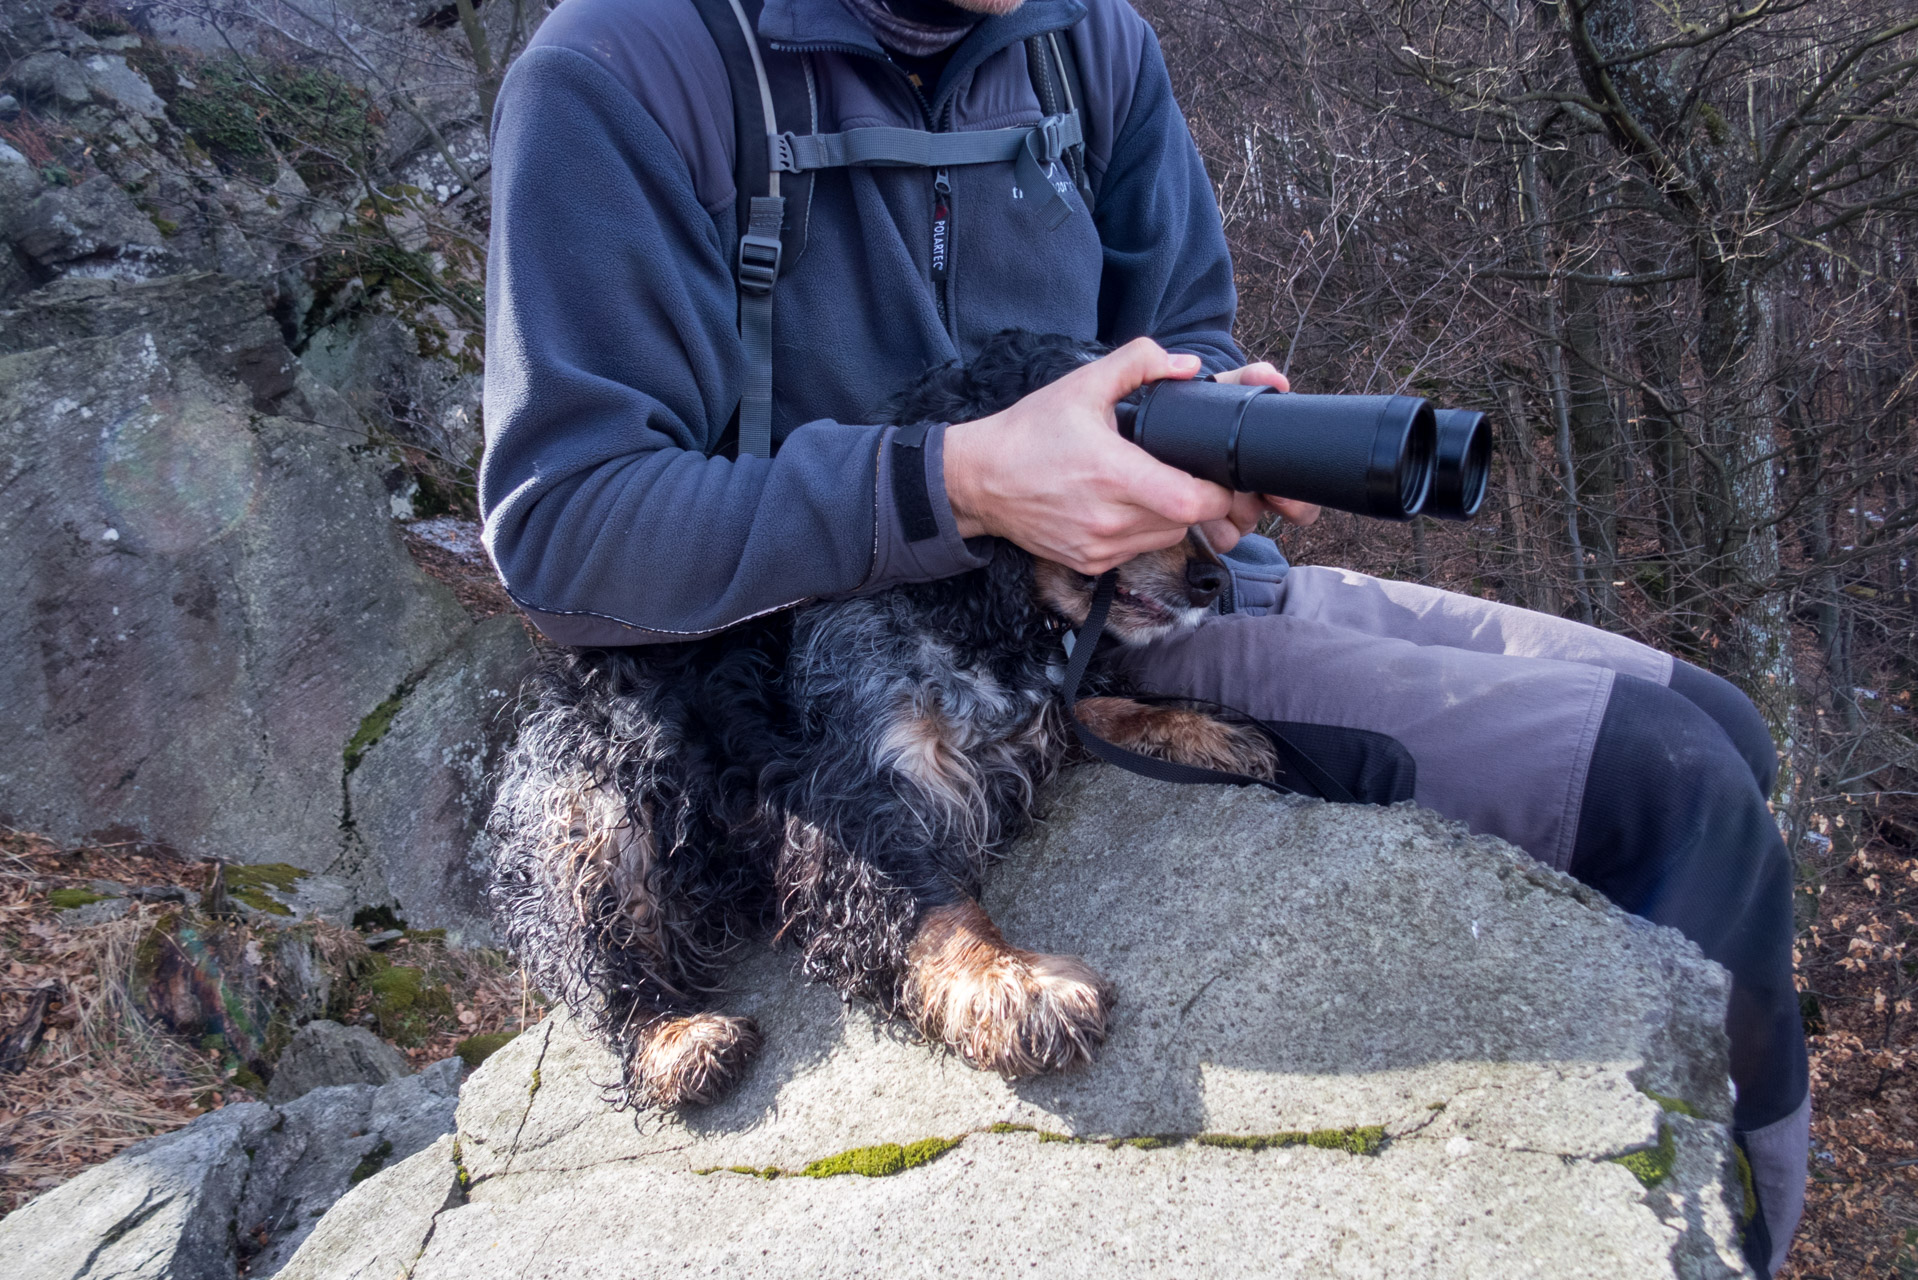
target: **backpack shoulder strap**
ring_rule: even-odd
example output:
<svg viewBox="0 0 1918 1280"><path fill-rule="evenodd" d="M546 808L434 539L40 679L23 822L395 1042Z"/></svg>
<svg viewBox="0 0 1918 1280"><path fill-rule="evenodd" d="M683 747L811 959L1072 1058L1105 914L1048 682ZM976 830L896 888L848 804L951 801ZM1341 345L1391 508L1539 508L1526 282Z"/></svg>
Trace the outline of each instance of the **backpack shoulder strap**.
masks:
<svg viewBox="0 0 1918 1280"><path fill-rule="evenodd" d="M1080 70L1070 37L1072 27L1031 37L1026 42L1028 71L1043 112L1048 116L1075 116L1083 121L1085 98ZM1095 198L1084 157L1084 142L1082 137L1064 152L1064 159L1089 212L1093 210Z"/></svg>
<svg viewBox="0 0 1918 1280"><path fill-rule="evenodd" d="M811 124L811 99L801 67L784 58L770 74L755 28L763 0L692 0L721 55L734 104L736 216L734 262L741 336L747 360L746 383L737 413L739 456L771 457L773 287L787 256L785 239L788 204L770 142L782 122ZM803 212L810 194L811 175L799 175L792 195ZM803 217L795 251L804 246Z"/></svg>

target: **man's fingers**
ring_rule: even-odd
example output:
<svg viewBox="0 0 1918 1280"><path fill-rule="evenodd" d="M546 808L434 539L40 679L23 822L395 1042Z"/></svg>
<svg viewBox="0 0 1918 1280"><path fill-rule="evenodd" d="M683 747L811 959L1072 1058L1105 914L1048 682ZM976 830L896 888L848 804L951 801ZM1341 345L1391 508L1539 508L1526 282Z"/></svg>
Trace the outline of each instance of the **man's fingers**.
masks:
<svg viewBox="0 0 1918 1280"><path fill-rule="evenodd" d="M1107 405L1115 403L1148 382L1168 378L1184 378L1196 375L1200 368L1199 357L1183 353L1169 353L1149 338L1139 338L1087 365L1068 376Z"/></svg>
<svg viewBox="0 0 1918 1280"><path fill-rule="evenodd" d="M1321 513L1319 506L1295 500L1265 495L1262 500L1268 506L1283 517L1287 522L1297 526L1307 526L1315 522Z"/></svg>
<svg viewBox="0 0 1918 1280"><path fill-rule="evenodd" d="M1282 391L1289 390L1289 381L1271 362L1259 361L1237 369L1217 374L1215 380L1221 383L1240 385L1257 385L1270 386Z"/></svg>
<svg viewBox="0 0 1918 1280"><path fill-rule="evenodd" d="M1203 522L1199 527L1206 541L1216 553L1223 554L1233 549L1242 536L1242 532L1235 521L1230 519Z"/></svg>
<svg viewBox="0 0 1918 1280"><path fill-rule="evenodd" d="M1227 518L1233 510L1234 496L1231 491L1156 461L1140 451L1138 457L1139 466L1132 468L1117 496L1120 500L1144 509L1174 527L1184 527Z"/></svg>
<svg viewBox="0 0 1918 1280"><path fill-rule="evenodd" d="M1060 557L1061 561L1079 572L1097 576L1142 554L1176 545L1187 536L1187 529L1169 529L1131 535L1108 543L1098 544L1078 554Z"/></svg>

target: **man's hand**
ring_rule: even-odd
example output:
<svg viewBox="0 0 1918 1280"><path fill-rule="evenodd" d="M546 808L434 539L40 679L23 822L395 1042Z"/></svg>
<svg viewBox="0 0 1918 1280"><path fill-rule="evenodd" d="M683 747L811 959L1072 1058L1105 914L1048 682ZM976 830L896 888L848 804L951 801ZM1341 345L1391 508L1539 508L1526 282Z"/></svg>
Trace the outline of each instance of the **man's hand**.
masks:
<svg viewBox="0 0 1918 1280"><path fill-rule="evenodd" d="M1150 380L1194 377L1201 364L1196 356L1169 353L1148 338L1140 338L1031 394L1001 413L947 428L944 450L944 479L961 536L1000 535L1039 556L1095 576L1144 552L1175 545L1192 525L1202 525L1217 551L1227 550L1238 541L1239 527L1229 519L1246 498L1161 463L1117 435L1113 405Z"/></svg>
<svg viewBox="0 0 1918 1280"><path fill-rule="evenodd" d="M1251 521L1239 524L1240 532L1247 532L1256 525L1260 505L1273 511L1290 523L1301 526L1310 525L1320 517L1320 506L1269 495L1259 495L1253 508ZM1260 361L1216 376L1215 381L1240 385L1266 385L1285 391L1289 390L1289 380L1269 362ZM1233 516L1236 523L1242 513L1236 507Z"/></svg>

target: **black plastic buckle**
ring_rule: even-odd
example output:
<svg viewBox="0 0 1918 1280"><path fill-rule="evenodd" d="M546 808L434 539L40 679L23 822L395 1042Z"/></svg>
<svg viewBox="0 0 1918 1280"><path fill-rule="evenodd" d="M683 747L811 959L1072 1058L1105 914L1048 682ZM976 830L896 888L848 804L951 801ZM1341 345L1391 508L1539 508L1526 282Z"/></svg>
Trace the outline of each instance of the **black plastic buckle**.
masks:
<svg viewBox="0 0 1918 1280"><path fill-rule="evenodd" d="M756 295L764 295L772 291L780 268L783 250L780 238L753 235L749 233L740 239L738 255L738 278L743 291Z"/></svg>

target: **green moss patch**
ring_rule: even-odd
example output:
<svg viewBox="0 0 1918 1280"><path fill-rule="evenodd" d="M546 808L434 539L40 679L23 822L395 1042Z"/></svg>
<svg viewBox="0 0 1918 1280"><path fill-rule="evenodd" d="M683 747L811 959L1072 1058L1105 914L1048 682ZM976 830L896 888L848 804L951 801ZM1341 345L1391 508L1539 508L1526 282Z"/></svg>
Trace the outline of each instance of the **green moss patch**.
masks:
<svg viewBox="0 0 1918 1280"><path fill-rule="evenodd" d="M1755 1216L1758 1207L1751 1167L1743 1150L1734 1143L1733 1150L1737 1174L1743 1196L1742 1203L1741 1221L1748 1222Z"/></svg>
<svg viewBox="0 0 1918 1280"><path fill-rule="evenodd" d="M278 916L289 916L293 914L291 909L275 897L272 893L290 894L309 873L290 864L274 863L270 864L229 864L223 869L227 896L254 910Z"/></svg>
<svg viewBox="0 0 1918 1280"><path fill-rule="evenodd" d="M172 78L172 93L164 93L172 118L222 164L268 180L277 167L272 152L285 153L308 184L347 178L352 164L366 156L377 143L378 131L367 95L330 70L228 55L214 59L181 58L193 88L183 88L176 73Z"/></svg>
<svg viewBox="0 0 1918 1280"><path fill-rule="evenodd" d="M79 888L64 888L51 891L48 895L48 900L56 909L69 910L80 908L95 902L106 900L108 896Z"/></svg>
<svg viewBox="0 0 1918 1280"><path fill-rule="evenodd" d="M1323 1149L1343 1151L1354 1155L1375 1156L1384 1146L1385 1134L1384 1126L1359 1126L1361 1127L1282 1132L1258 1135L1241 1135L1210 1133L1197 1135L1195 1141L1201 1145L1244 1151L1257 1151L1302 1145Z"/></svg>
<svg viewBox="0 0 1918 1280"><path fill-rule="evenodd" d="M383 1140L370 1151L354 1169L349 1176L349 1185L356 1185L375 1175L383 1168L393 1149L391 1141Z"/></svg>
<svg viewBox="0 0 1918 1280"><path fill-rule="evenodd" d="M1107 1140L1104 1144L1108 1149L1132 1148L1142 1150L1154 1150L1174 1147L1182 1144L1186 1139L1179 1135L1144 1135Z"/></svg>
<svg viewBox="0 0 1918 1280"><path fill-rule="evenodd" d="M719 1166L693 1170L697 1175L704 1176L719 1172L727 1172L749 1176L770 1181L784 1175L784 1171L775 1166L758 1167L743 1165Z"/></svg>
<svg viewBox="0 0 1918 1280"><path fill-rule="evenodd" d="M1698 1108L1683 1099L1657 1093L1641 1087L1640 1092L1657 1103L1663 1110L1702 1120L1702 1115Z"/></svg>
<svg viewBox="0 0 1918 1280"><path fill-rule="evenodd" d="M434 1022L453 1016L452 996L445 986L431 981L425 971L419 968L381 962L365 984L372 994L371 1010L383 1035L408 1047L423 1043Z"/></svg>
<svg viewBox="0 0 1918 1280"><path fill-rule="evenodd" d="M906 1145L891 1143L853 1149L812 1162L800 1171L803 1176L820 1178L851 1174L869 1177L890 1176L935 1160L959 1145L963 1139L931 1137Z"/></svg>
<svg viewBox="0 0 1918 1280"><path fill-rule="evenodd" d="M411 686L403 684L363 718L343 749L344 769L349 774L355 770L369 751L387 734Z"/></svg>
<svg viewBox="0 0 1918 1280"><path fill-rule="evenodd" d="M478 1034L459 1041L455 1051L468 1069L476 1069L489 1057L512 1040L514 1035L508 1032Z"/></svg>
<svg viewBox="0 0 1918 1280"><path fill-rule="evenodd" d="M1657 1147L1631 1152L1611 1158L1611 1162L1619 1164L1628 1170L1647 1188L1655 1187L1669 1176L1675 1162L1675 1144L1670 1127L1660 1122Z"/></svg>

